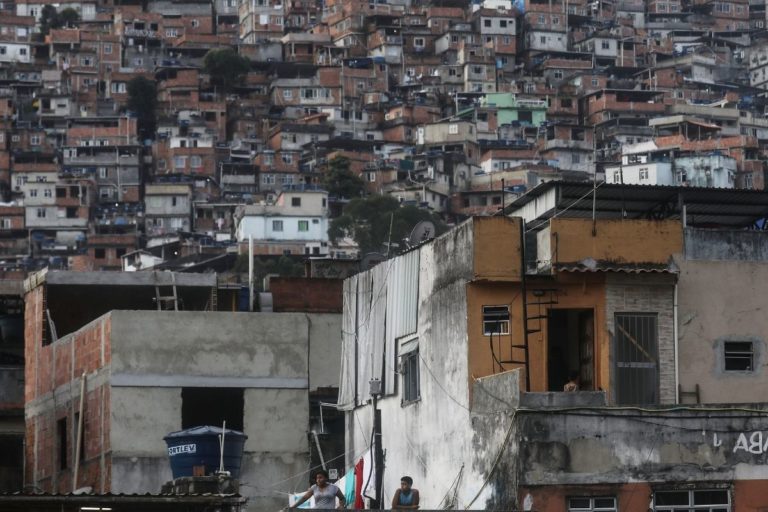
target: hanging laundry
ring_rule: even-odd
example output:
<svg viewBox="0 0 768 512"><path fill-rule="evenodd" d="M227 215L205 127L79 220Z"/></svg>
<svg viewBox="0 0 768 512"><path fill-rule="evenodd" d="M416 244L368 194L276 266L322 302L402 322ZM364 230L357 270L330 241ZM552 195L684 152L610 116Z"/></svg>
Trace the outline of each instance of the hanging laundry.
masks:
<svg viewBox="0 0 768 512"><path fill-rule="evenodd" d="M306 491L305 492L290 494L289 497L289 507L291 507L300 500ZM311 498L298 507L300 509L309 509L314 508L314 497Z"/></svg>
<svg viewBox="0 0 768 512"><path fill-rule="evenodd" d="M362 495L363 478L364 470L364 461L361 457L354 467L355 482L354 493L355 500L354 501L354 509L359 510L364 508L364 503Z"/></svg>

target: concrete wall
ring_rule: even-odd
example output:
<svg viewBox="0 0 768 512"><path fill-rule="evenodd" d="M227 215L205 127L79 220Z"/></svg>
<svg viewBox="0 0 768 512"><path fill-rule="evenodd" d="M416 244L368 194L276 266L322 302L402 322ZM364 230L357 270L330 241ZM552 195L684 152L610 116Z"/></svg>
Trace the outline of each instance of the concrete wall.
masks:
<svg viewBox="0 0 768 512"><path fill-rule="evenodd" d="M244 432L250 437L246 444L241 481L251 484L240 491L249 497L253 511L284 506L283 493L295 490L293 475L304 473L309 462L308 428L309 422L308 386L327 387L338 386L339 315L327 314L121 311L112 311L53 344L42 346L37 318L45 289L37 286L27 294L27 373L26 409L27 481L44 489L70 493L74 448L66 470L59 470L56 420L65 419L74 445L75 413L79 404L80 375L86 373L85 422L85 453L77 486L91 485L100 492L157 492L171 475L163 436L182 427L182 388L244 388Z"/></svg>
<svg viewBox="0 0 768 512"><path fill-rule="evenodd" d="M768 233L761 231L735 231L685 228L685 255L677 255L675 261L680 269L678 302L679 350L680 360L686 363L680 367L680 383L684 391L693 391L698 384L702 403L731 403L736 395L740 402L765 402L765 397L759 391L768 380L765 368L767 355L765 334L768 330L768 322L762 314L764 294L762 284L768 276ZM751 371L724 371L724 345L726 341L752 341L754 353L754 365ZM690 402L694 397L685 395L685 401Z"/></svg>
<svg viewBox="0 0 768 512"><path fill-rule="evenodd" d="M543 410L518 411L518 434L525 442L520 444L521 472L522 497L529 492L533 495L532 510L565 510L563 499L559 508L538 499L548 494L561 498L569 491L573 495L602 492L594 495L619 495L621 511L639 512L648 510L649 492L631 502L624 501L623 485L629 482L649 482L646 491L652 488L682 486L712 487L718 485L745 487L744 495L734 492L734 503L744 503L730 510L760 510L747 487L763 484L768 474L765 464L768 454L764 449L764 432L768 427L764 411L723 410L697 410L693 408L684 412L664 410L609 410L589 411L585 408L568 413Z"/></svg>
<svg viewBox="0 0 768 512"><path fill-rule="evenodd" d="M116 427L112 439L113 492L154 492L171 477L163 436L181 428L181 390L185 387L244 387L244 431L248 436L241 480L250 484L240 492L248 496L251 511L285 506L283 493L304 487L307 477L289 478L306 470L309 458L308 431L309 418L307 389L310 383L317 386L337 386L338 376L337 366L339 335L338 315L311 315L286 313L160 312L114 311L112 315L112 382L113 390L112 424ZM131 432L143 432L140 438Z"/></svg>
<svg viewBox="0 0 768 512"><path fill-rule="evenodd" d="M667 263L672 255L680 252L683 244L682 224L678 221L612 220L602 220L597 223L596 233L593 237L591 220L558 218L550 221L552 261L566 263L577 262L587 258L617 262L654 263ZM539 254L539 259L547 257Z"/></svg>
<svg viewBox="0 0 768 512"><path fill-rule="evenodd" d="M242 218L237 226L237 237L239 241L247 241L250 235L256 240L303 240L312 241L317 240L328 241L328 218L308 215L302 217L283 215L249 215ZM299 221L304 221L308 223L308 231L299 231ZM282 221L281 230L275 230L275 221Z"/></svg>
<svg viewBox="0 0 768 512"><path fill-rule="evenodd" d="M474 279L490 279L508 281L519 281L521 274L522 263L520 241L521 243L521 223L519 218L497 217L476 217L472 222L474 237L478 242L473 245L473 251Z"/></svg>
<svg viewBox="0 0 768 512"><path fill-rule="evenodd" d="M748 231L701 229L687 227L684 231L684 256L686 260L712 260L764 262L768 261L768 234L764 231Z"/></svg>
<svg viewBox="0 0 768 512"><path fill-rule="evenodd" d="M763 313L765 297L765 283L768 278L768 264L761 261L742 261L743 256L750 246L736 243L732 254L736 261L695 261L684 259L676 260L680 268L679 287L679 360L686 362L680 366L680 383L684 391L691 391L699 384L702 403L732 403L736 396L739 402L765 402L765 395L762 391L768 382L766 345L768 329L768 319ZM724 341L752 341L754 351L754 364L752 372L725 372L723 346ZM713 244L711 251L695 249L694 255L725 256L720 244ZM749 239L748 233L741 233L736 238L737 243Z"/></svg>

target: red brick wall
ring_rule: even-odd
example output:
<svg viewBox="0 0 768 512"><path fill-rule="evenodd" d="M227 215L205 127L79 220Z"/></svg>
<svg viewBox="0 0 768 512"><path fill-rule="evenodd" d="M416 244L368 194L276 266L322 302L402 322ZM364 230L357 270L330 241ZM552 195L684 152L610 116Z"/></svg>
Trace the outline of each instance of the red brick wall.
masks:
<svg viewBox="0 0 768 512"><path fill-rule="evenodd" d="M94 385L111 361L110 341L111 327L109 315L102 316L74 333L47 345L42 344L44 300L44 286L39 286L26 294L25 325L25 403L27 410L26 435L26 482L48 492L71 493L75 459L77 425L75 418L79 410L81 377L85 373L87 382L83 411L83 438L85 442L76 487L92 486L96 492L107 492L110 488L109 468L111 455L109 442L110 408L110 389L108 381ZM66 419L67 437L66 469L60 469L58 420ZM102 473L102 462L105 469Z"/></svg>
<svg viewBox="0 0 768 512"><path fill-rule="evenodd" d="M273 300L273 311L278 312L338 313L342 313L343 303L343 281L338 279L329 279L290 277L280 277L270 279L270 290Z"/></svg>

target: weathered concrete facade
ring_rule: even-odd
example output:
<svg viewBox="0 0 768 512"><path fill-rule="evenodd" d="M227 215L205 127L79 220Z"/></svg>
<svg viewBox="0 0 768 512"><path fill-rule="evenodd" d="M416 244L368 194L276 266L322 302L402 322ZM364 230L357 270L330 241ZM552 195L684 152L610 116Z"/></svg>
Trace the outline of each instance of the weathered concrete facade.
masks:
<svg viewBox="0 0 768 512"><path fill-rule="evenodd" d="M538 273L526 275L526 295L522 283L521 225L516 219L475 218L433 241L345 281L344 348L340 404L348 410L347 436L349 462L367 449L374 421L368 393L368 380L375 377L384 381L384 392L378 403L384 423L382 441L388 457L383 485L386 504L402 473L412 475L419 483L424 507L521 508L516 489L521 463L515 455L525 446L515 414L520 414L520 389L525 390L525 351L520 347L525 339L524 300L528 309L528 353L531 391L562 390L569 368L556 365L553 346L570 353L562 363L581 370L585 390L599 390L599 406L618 400L614 387L620 374L615 347L617 328L617 315L653 318L653 354L646 353L656 372L647 404L674 403L676 390L673 304L675 275L668 263L671 254L682 249L682 232L678 223L643 221L597 223L597 234L585 248L579 233L592 233L591 221L552 222L536 251L537 259L547 260ZM392 349L384 342L392 335L387 318L402 314L391 304L390 295L404 297L395 283L407 258L418 259L418 301L413 307L415 318L411 331L399 332ZM508 326L488 335L488 307L508 311ZM405 364L416 350L418 396L412 396L411 366ZM653 269L652 273L635 271L640 262ZM651 237L657 239L644 254L640 250ZM402 302L410 303L407 292Z"/></svg>
<svg viewBox="0 0 768 512"><path fill-rule="evenodd" d="M492 456L503 444L509 421L492 399L478 400L478 412L470 410L470 381L474 380L466 363L469 349L467 334L467 281L483 269L473 265L472 246L478 225L470 221L418 250L418 321L414 331L398 340L398 354L407 343L417 339L420 364L420 398L409 403L403 403L402 382L395 382L396 392L382 398L379 403L384 424L382 442L387 451L387 470L384 476L384 502L387 506L402 474L410 474L418 484L422 497L421 508L458 508L476 496L473 508L511 508L513 502L501 487L481 486L483 475L489 471ZM347 451L349 466L369 448L373 423L372 408L367 404L367 382L358 381L357 386L364 389L354 409L347 416ZM503 374L489 377L485 382L493 395L509 396L517 382ZM389 368L396 364L396 358L386 358L384 367ZM347 391L342 385L340 401L344 400ZM385 304L389 298L380 298L379 304ZM353 385L355 381L343 381Z"/></svg>
<svg viewBox="0 0 768 512"><path fill-rule="evenodd" d="M763 402L767 399L763 391L768 379L765 368L767 362L768 322L764 316L765 283L768 278L768 235L763 231L702 230L687 228L685 236L685 253L675 259L679 269L679 350L681 361L686 361L680 368L680 383L684 391L693 392L698 385L700 403L732 403L735 396L738 402L748 403ZM725 369L726 344L731 342L751 344L752 360L749 369ZM686 396L686 402L690 402L693 396Z"/></svg>
<svg viewBox="0 0 768 512"><path fill-rule="evenodd" d="M635 512L654 510L654 498L659 504L658 493L682 490L725 491L726 503L715 501L721 506L707 510L719 510L756 512L766 505L765 493L757 499L758 490L767 484L766 457L764 432L768 426L768 412L763 408L688 408L684 411L663 408L621 410L603 407L573 407L566 411L545 407L533 410L518 411L516 428L520 441L520 466L526 469L520 473L518 500L532 504L533 510L549 512L566 511L570 498L589 497L607 497L616 499L616 510Z"/></svg>
<svg viewBox="0 0 768 512"><path fill-rule="evenodd" d="M367 384L373 377L385 382L377 404L383 421L382 443L387 455L382 497L387 504L401 474L414 476L425 508L511 509L562 512L573 510L669 511L664 500L677 500L674 510L693 510L694 502L706 510L758 512L768 506L763 490L768 478L764 463L768 453L768 409L761 403L766 352L759 299L766 258L765 233L691 230L678 221L553 219L538 227L534 255L528 253L524 295L519 223L514 219L471 219L443 236L345 281L343 369L340 404L346 409L349 463L369 448L374 417ZM410 329L397 331L391 346L389 317L403 315L389 300L392 294L410 305L410 293L417 297ZM403 289L396 283L409 273L405 261L418 261L418 290ZM581 392L562 394L564 374L579 369ZM751 342L751 352L727 361L725 344ZM699 403L753 402L754 406L691 405L690 388L699 384ZM741 364L750 356L750 367L736 371L726 365ZM526 386L525 366L529 369L530 386ZM525 364L524 339L529 347Z"/></svg>

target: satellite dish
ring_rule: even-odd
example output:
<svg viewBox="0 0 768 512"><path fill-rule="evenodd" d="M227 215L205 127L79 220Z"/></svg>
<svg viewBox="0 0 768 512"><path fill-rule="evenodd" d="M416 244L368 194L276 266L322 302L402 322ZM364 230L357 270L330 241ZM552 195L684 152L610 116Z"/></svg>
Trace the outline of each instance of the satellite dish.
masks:
<svg viewBox="0 0 768 512"><path fill-rule="evenodd" d="M434 238L436 229L434 224L430 221L421 221L413 229L408 239L408 243L409 247L413 247Z"/></svg>
<svg viewBox="0 0 768 512"><path fill-rule="evenodd" d="M385 255L376 252L372 252L366 254L362 259L360 265L362 271L368 270L379 263L384 261L387 259Z"/></svg>

